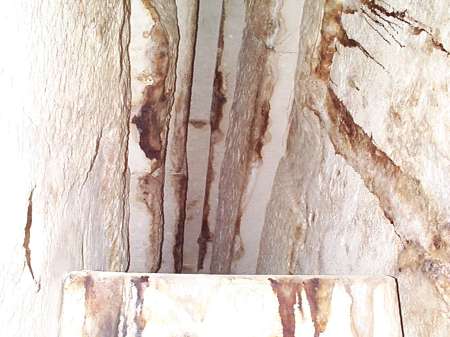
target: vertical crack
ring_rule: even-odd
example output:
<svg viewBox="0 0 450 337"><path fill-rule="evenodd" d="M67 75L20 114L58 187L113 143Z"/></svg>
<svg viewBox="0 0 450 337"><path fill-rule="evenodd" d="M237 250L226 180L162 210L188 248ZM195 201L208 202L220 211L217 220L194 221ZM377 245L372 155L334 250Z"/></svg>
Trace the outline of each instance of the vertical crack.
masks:
<svg viewBox="0 0 450 337"><path fill-rule="evenodd" d="M31 256L30 242L31 238L32 216L33 210L32 200L35 187L30 192L28 200L27 217L26 223L24 231L24 238L23 245L25 256L25 263L37 287L37 292L39 292L41 287L40 282L36 280L32 266Z"/></svg>

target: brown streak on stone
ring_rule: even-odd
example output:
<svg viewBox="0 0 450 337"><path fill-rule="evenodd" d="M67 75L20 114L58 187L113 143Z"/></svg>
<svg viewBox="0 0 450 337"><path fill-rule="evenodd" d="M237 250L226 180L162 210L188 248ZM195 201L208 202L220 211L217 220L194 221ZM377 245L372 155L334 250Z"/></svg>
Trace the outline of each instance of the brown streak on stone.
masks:
<svg viewBox="0 0 450 337"><path fill-rule="evenodd" d="M99 337L119 336L120 310L124 300L116 301L113 295L123 286L122 280L113 281L95 280L89 274L84 277L85 299L85 314L83 326L83 337L90 337L94 336Z"/></svg>
<svg viewBox="0 0 450 337"><path fill-rule="evenodd" d="M379 62L357 41L348 37L347 33L344 28L342 22L342 16L345 12L342 3L331 0L326 0L323 17L321 32L321 39L319 47L319 63L315 70L316 75L322 80L327 82L331 80L331 67L336 49L336 41L338 41L342 46L350 48L357 48L367 57L376 63L385 70L383 65Z"/></svg>
<svg viewBox="0 0 450 337"><path fill-rule="evenodd" d="M175 273L181 273L183 268L183 256L184 234L186 215L186 203L187 195L188 177L184 173L179 175L172 175L171 180L174 187L174 191L177 201L177 206L178 206L176 218L176 226L175 243L173 247L174 269Z"/></svg>
<svg viewBox="0 0 450 337"><path fill-rule="evenodd" d="M158 3L154 3L148 0L142 0L154 24L150 33L151 44L146 52L150 62L149 75L152 83L144 88L144 99L138 115L133 117L132 123L136 124L139 134L139 144L146 157L150 160L150 167L147 173L139 178L140 195L149 212L151 221L150 226L150 246L149 257L150 263L149 272L155 272L159 270L161 262L161 253L163 241L164 213L163 214L165 166L167 147L168 124L174 99L174 80L175 76L171 76L176 66L177 53L176 46L178 39L176 33L170 35L166 27L173 23L165 21L167 16L160 16L156 8L157 4L161 10L166 10Z"/></svg>
<svg viewBox="0 0 450 337"><path fill-rule="evenodd" d="M186 211L188 180L187 145L188 129L192 88L192 80L194 67L195 43L197 32L198 2L194 2L190 7L188 24L185 29L187 35L193 37L189 41L187 48L192 53L183 60L186 62L186 67L179 66L181 71L177 73L178 79L177 92L174 107L172 114L173 124L173 133L170 148L170 156L171 170L170 177L176 204L175 213L175 242L172 251L174 262L174 272L181 273L183 269L184 240L184 236L186 217ZM196 127L195 119L190 123Z"/></svg>
<svg viewBox="0 0 450 337"><path fill-rule="evenodd" d="M162 152L165 141L165 133L166 117L169 111L170 101L166 95L166 87L165 82L169 68L169 43L167 33L159 22L152 29L151 36L157 47L152 48L151 61L152 75L154 83L145 87L144 94L144 102L140 110L140 114L133 117L132 121L136 126L140 135L139 144L148 159L153 160L161 161L163 156Z"/></svg>
<svg viewBox="0 0 450 337"><path fill-rule="evenodd" d="M301 284L288 280L276 280L269 278L273 291L277 297L279 305L279 315L281 320L283 331L283 337L295 337L295 306L297 303L297 297L299 293L299 287L301 290Z"/></svg>
<svg viewBox="0 0 450 337"><path fill-rule="evenodd" d="M387 219L394 225L394 229L402 242L408 239L407 233L401 235L396 231L398 227L405 219L405 209L410 211L421 224L425 232L433 236L439 225L439 217L434 203L428 199L420 181L402 171L387 155L377 147L363 129L354 122L350 113L342 102L330 87L328 87L327 99L327 110L332 124L329 133L331 141L337 153L343 156L346 160L361 177L369 191L376 196ZM373 172L380 172L374 176Z"/></svg>
<svg viewBox="0 0 450 337"><path fill-rule="evenodd" d="M210 207L209 202L211 187L212 183L214 179L214 166L213 168L214 153L213 144L210 144L210 148L209 155L206 182L204 198L202 218L202 223L200 235L197 241L199 246L199 250L197 264L197 272L204 268L204 262L207 252L208 246L208 242L212 242L212 234L210 230L209 223L209 217Z"/></svg>
<svg viewBox="0 0 450 337"><path fill-rule="evenodd" d="M138 178L139 191L140 190L142 195L141 197L143 202L147 208L148 212L152 215L149 238L150 244L150 249L149 256L156 257L150 266L150 272L155 272L160 268L161 254L161 249L163 237L163 232L162 225L164 220L163 207L163 202L162 197L164 193L164 185L161 170L158 170L159 174L150 173Z"/></svg>
<svg viewBox="0 0 450 337"><path fill-rule="evenodd" d="M23 246L25 253L25 262L28 269L34 282L35 282L37 288L37 292L40 292L41 284L35 278L32 266L31 257L31 253L30 244L31 234L33 207L33 203L32 198L33 200L34 187L29 194L27 212L27 219L24 231L24 237Z"/></svg>
<svg viewBox="0 0 450 337"><path fill-rule="evenodd" d="M302 238L303 234L303 227L300 225L296 225L298 226L294 226L293 231L293 236L292 234L293 239L291 245L290 243L288 258L288 271L289 275L291 275L295 274L295 266L297 255L297 248L298 248L296 244L298 241L299 243Z"/></svg>
<svg viewBox="0 0 450 337"><path fill-rule="evenodd" d="M310 280L304 281L304 287L311 312L311 316L313 323L314 321L315 332L314 336L317 337L325 331L328 321L330 310L331 297L333 290L333 281L329 280L323 280L316 278Z"/></svg>
<svg viewBox="0 0 450 337"><path fill-rule="evenodd" d="M363 4L376 16L386 21L386 20L383 16L392 18L401 22L407 25L411 28L414 35L417 35L423 32L427 34L430 39L432 44L434 48L443 52L448 56L450 56L450 52L444 47L443 43L436 38L432 33L424 24L413 18L408 15L407 10L397 11L390 11L380 5L374 0L361 0L362 4Z"/></svg>
<svg viewBox="0 0 450 337"><path fill-rule="evenodd" d="M225 93L225 86L223 74L221 70L223 60L224 38L224 30L226 16L225 5L222 9L217 49L215 75L213 85L213 91L211 107L210 124L210 141L206 181L203 207L201 231L197 242L199 246L199 250L197 264L197 271L203 269L208 247L208 242L212 242L212 234L209 225L209 216L210 208L209 201L211 190L211 186L213 182L215 175L213 163L215 156L215 145L223 138L223 134L220 128L220 124L223 117L223 110L227 100Z"/></svg>
<svg viewBox="0 0 450 337"><path fill-rule="evenodd" d="M207 122L203 120L191 119L190 121L189 119L189 124L193 126L193 127L197 129L201 129L208 125L208 122Z"/></svg>
<svg viewBox="0 0 450 337"><path fill-rule="evenodd" d="M132 279L131 282L135 287L137 292L136 302L135 309L136 307L134 321L136 325L136 337L141 337L144 329L147 323L146 319L143 316L144 294L145 290L149 284L149 276L140 276L142 277Z"/></svg>

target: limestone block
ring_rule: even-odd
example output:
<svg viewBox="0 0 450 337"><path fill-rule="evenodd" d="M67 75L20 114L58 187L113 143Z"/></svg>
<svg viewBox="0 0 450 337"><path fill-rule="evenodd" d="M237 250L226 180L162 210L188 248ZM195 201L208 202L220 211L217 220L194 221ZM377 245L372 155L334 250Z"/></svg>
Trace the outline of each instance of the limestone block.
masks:
<svg viewBox="0 0 450 337"><path fill-rule="evenodd" d="M233 95L227 96L233 100L229 116L229 123L220 175L218 197L211 269L212 273L255 273L260 237L264 223L266 206L269 201L272 185L279 161L285 151L285 139L294 97L295 68L297 64L300 32L298 23L303 11L303 1L272 1L246 2L245 29L237 67L236 84ZM234 19L226 16L225 22Z"/></svg>
<svg viewBox="0 0 450 337"><path fill-rule="evenodd" d="M405 336L426 337L446 337L450 329L450 197L448 185L450 181L450 107L449 103L450 67L450 1L378 1L372 0L350 1L329 0L323 1L305 1L301 23L299 56L296 72L295 102L292 109L286 150L280 163L267 208L257 269L258 273L305 274L388 274L398 277Z"/></svg>
<svg viewBox="0 0 450 337"><path fill-rule="evenodd" d="M0 151L2 158L0 169L0 208L1 212L0 259L0 336L17 337L56 337L61 296L61 280L68 271L87 269L123 271L128 267L128 199L127 144L130 97L129 86L129 62L126 49L129 42L129 2L121 0L64 1L43 0L27 1L1 1L0 8L0 19L2 50L0 54L0 89L2 93L2 107L0 113Z"/></svg>
<svg viewBox="0 0 450 337"><path fill-rule="evenodd" d="M222 0L209 0L207 1L200 1L198 10L197 35L195 50L195 60L193 69L192 98L190 102L190 109L186 151L189 180L186 198L186 218L183 249L183 272L195 272L197 268L198 245L197 240L201 231L203 198L205 191L205 180L207 168L210 131L210 110L212 97L214 73L220 22L220 16Z"/></svg>
<svg viewBox="0 0 450 337"><path fill-rule="evenodd" d="M197 0L188 1L162 0L131 0L131 40L129 49L131 65L132 104L129 149L129 162L131 173L130 202L130 271L153 271L162 270L168 272L181 271L187 185L187 164L186 153L187 121L189 113L195 40L197 23Z"/></svg>
<svg viewBox="0 0 450 337"><path fill-rule="evenodd" d="M192 209L200 210L199 216L193 217L193 221L186 227L197 229L190 234L186 232L186 254L189 254L188 244L195 247L193 254L193 259L194 270L209 272L211 261L212 244L216 223L219 189L220 174L225 148L225 140L229 123L230 111L232 106L238 66L238 59L245 23L245 2L238 0L223 0L222 6L218 36L216 40L217 50L214 66L212 70L213 80L210 84L212 91L211 103L208 110L209 127L210 131L207 136L202 138L202 143L206 144L207 162L205 175L201 178L203 182L203 195L199 197L200 203L196 200L192 200L188 213L193 213ZM199 146L198 142L191 145L193 149L192 154L196 153ZM195 121L191 121L192 131L196 131ZM193 236L193 240L189 240L189 236Z"/></svg>
<svg viewBox="0 0 450 337"><path fill-rule="evenodd" d="M269 276L166 275L162 274L131 274L82 272L70 274L65 280L62 310L60 337L134 336L175 337L191 336L196 337L216 336L257 337L316 337L320 336L335 337L402 337L395 279L388 277L360 277Z"/></svg>

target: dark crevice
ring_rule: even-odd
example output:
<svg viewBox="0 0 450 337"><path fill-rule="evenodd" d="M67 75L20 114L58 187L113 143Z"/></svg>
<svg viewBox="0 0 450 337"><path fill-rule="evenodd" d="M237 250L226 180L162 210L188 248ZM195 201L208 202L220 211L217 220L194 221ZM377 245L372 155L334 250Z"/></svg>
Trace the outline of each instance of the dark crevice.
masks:
<svg viewBox="0 0 450 337"><path fill-rule="evenodd" d="M33 200L34 187L29 194L27 212L27 218L25 227L24 232L24 237L23 246L25 253L25 262L28 269L37 287L37 292L39 292L41 287L40 281L37 281L32 267L32 261L30 245L31 235L31 230L33 219Z"/></svg>
<svg viewBox="0 0 450 337"><path fill-rule="evenodd" d="M226 14L225 5L222 3L222 9L218 41L216 60L215 73L213 85L213 90L211 106L210 127L210 139L208 161L206 180L203 204L202 222L200 235L197 241L199 248L197 263L197 271L204 269L204 262L208 249L208 245L212 240L212 235L209 223L210 205L209 205L211 189L215 174L214 170L215 148L217 143L223 136L220 126L223 116L223 110L227 100L225 93L225 88L224 77L221 69L223 60L224 38L224 34Z"/></svg>

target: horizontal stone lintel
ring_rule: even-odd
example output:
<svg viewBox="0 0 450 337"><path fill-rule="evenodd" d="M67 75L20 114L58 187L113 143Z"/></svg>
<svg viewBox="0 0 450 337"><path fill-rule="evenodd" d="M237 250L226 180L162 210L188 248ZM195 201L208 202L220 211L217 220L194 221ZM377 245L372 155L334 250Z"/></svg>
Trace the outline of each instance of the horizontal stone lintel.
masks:
<svg viewBox="0 0 450 337"><path fill-rule="evenodd" d="M60 325L60 337L151 337L196 337L217 336L251 337L320 337L401 337L402 333L396 282L394 278L381 276L288 276L236 275L231 276L213 275L141 274L96 272L73 272L66 277Z"/></svg>

